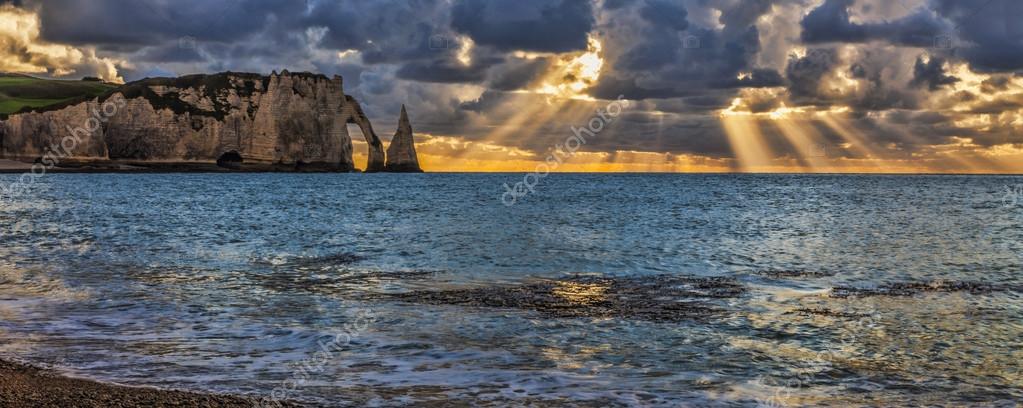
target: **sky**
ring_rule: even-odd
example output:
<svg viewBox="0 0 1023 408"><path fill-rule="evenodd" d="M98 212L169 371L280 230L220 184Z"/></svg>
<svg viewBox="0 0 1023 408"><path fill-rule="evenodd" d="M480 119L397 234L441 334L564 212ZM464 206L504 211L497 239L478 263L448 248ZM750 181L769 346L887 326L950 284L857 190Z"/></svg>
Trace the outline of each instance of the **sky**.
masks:
<svg viewBox="0 0 1023 408"><path fill-rule="evenodd" d="M241 0L0 0L0 70L67 79L89 76L128 82L148 77L231 71L268 73L285 69L344 76L345 91L359 99L383 139L389 139L402 104L407 104L423 168L429 171L533 171L543 163L549 171L990 173L1023 173L1023 0ZM572 142L575 132L589 126L600 130ZM365 162L365 144L356 141L356 162ZM619 107L622 113L612 116L607 111Z"/></svg>

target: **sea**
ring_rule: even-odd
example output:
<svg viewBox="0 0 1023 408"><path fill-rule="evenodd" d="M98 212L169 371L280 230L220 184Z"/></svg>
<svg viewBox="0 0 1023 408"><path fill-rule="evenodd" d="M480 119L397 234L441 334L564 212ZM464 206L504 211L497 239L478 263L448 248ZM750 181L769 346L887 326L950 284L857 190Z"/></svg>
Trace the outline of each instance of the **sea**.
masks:
<svg viewBox="0 0 1023 408"><path fill-rule="evenodd" d="M284 399L330 406L695 406L699 407L866 406L1020 406L1023 396L1023 178L1010 176L896 175L550 174L511 203L501 198L524 174L49 174L0 199L0 358L50 367L66 375L121 384L247 395L269 404ZM636 310L608 310L607 295L631 284L645 301L709 305L709 313L680 312L655 318ZM674 282L673 277L711 285L726 282L742 290L725 297L650 289L641 282ZM540 300L496 304L481 292L524 297L540 286L556 288ZM20 175L0 175L0 184L19 183Z"/></svg>

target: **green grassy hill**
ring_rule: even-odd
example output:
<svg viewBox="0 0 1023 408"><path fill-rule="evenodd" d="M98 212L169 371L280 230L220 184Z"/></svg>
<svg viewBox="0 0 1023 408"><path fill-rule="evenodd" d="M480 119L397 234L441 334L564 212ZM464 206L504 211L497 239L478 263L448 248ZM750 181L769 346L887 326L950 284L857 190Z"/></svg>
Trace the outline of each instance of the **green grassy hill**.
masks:
<svg viewBox="0 0 1023 408"><path fill-rule="evenodd" d="M70 80L58 80L42 79L20 74L0 74L0 115L7 115L28 107L43 107L67 101L84 96L98 96L118 86L98 81Z"/></svg>

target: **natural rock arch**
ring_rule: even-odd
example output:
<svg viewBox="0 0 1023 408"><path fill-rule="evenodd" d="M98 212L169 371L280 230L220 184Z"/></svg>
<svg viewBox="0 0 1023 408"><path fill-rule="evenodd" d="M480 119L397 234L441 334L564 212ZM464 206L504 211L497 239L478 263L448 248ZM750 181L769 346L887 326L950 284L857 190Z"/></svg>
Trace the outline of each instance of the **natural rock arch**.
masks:
<svg viewBox="0 0 1023 408"><path fill-rule="evenodd" d="M355 124L359 127L365 138L368 145L368 157L367 166L364 172L379 172L385 170L385 155L382 142L379 137L375 133L369 120L364 113L358 102L349 95L345 95L345 105L342 111L342 116L345 123Z"/></svg>

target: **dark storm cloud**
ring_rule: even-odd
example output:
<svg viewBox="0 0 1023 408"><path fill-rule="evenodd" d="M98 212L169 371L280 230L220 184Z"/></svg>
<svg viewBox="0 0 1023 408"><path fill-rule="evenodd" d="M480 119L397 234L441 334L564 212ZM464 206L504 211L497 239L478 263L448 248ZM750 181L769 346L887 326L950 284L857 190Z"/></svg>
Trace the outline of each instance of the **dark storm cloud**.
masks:
<svg viewBox="0 0 1023 408"><path fill-rule="evenodd" d="M735 30L754 24L755 21L770 10L775 0L743 0L734 6L725 8L725 12L721 13L720 23L725 25L726 29Z"/></svg>
<svg viewBox="0 0 1023 408"><path fill-rule="evenodd" d="M708 2L720 10L720 18L712 24L725 24L721 28L698 26L688 19L689 13L680 1L649 0L630 3L615 11L612 25L606 28L610 33L610 47L623 50L618 58L610 62L612 69L604 73L599 84L591 90L591 94L600 98L610 99L622 95L630 99L665 98L683 97L718 93L720 89L770 87L783 85L781 75L768 68L755 66L754 59L760 48L760 34L753 22L770 9L770 1L740 2ZM748 74L739 79L742 72Z"/></svg>
<svg viewBox="0 0 1023 408"><path fill-rule="evenodd" d="M889 22L859 24L851 21L849 8L855 4L855 0L826 0L823 4L809 13L801 22L803 41L810 44L831 42L848 43L860 43L872 41L885 41L892 44L928 48L934 52L966 59L974 69L984 72L998 72L1017 71L1023 69L1023 26L1019 23L1023 18L1023 2L1016 0L984 0L972 1L950 0L931 0L908 16Z"/></svg>
<svg viewBox="0 0 1023 408"><path fill-rule="evenodd" d="M395 81L376 72L364 72L359 75L355 75L354 77L360 79L360 82L358 88L368 94L376 95L387 94L394 90Z"/></svg>
<svg viewBox="0 0 1023 408"><path fill-rule="evenodd" d="M137 61L151 62L197 62L204 61L205 57L198 52L198 45L193 42L189 39L184 39L178 43L172 43L168 45L151 47L144 49L136 58Z"/></svg>
<svg viewBox="0 0 1023 408"><path fill-rule="evenodd" d="M616 67L628 71L653 71L674 63L680 58L683 49L680 45L678 34L662 29L651 29L648 33L646 40L630 49L618 60Z"/></svg>
<svg viewBox="0 0 1023 408"><path fill-rule="evenodd" d="M640 4L637 11L631 11L639 16L640 40L634 44L620 44L627 49L615 63L615 68L622 72L657 71L679 63L684 50L690 51L690 55L711 44L701 44L700 33L681 33L689 27L687 19L688 13L681 3L677 4L662 0L648 0ZM685 45L688 39L689 45Z"/></svg>
<svg viewBox="0 0 1023 408"><path fill-rule="evenodd" d="M796 104L821 107L842 106L865 111L881 111L891 109L913 109L919 106L920 92L906 90L910 82L914 85L928 85L930 80L941 82L941 78L925 78L924 75L935 75L929 71L921 71L917 80L897 81L896 71L891 70L892 60L898 56L893 50L862 50L844 62L835 48L814 48L808 50L805 56L800 57L793 55L788 60L785 76L789 96ZM836 82L845 83L850 80L856 81L856 87L838 86ZM940 70L942 62L936 62L935 62Z"/></svg>
<svg viewBox="0 0 1023 408"><path fill-rule="evenodd" d="M27 5L38 10L43 24L43 38L50 41L76 45L89 44L116 44L151 45L184 37L191 37L204 41L236 41L263 30L269 18L288 18L300 12L293 1L283 0L248 0L228 1L182 0L171 2L148 0L127 1L107 0L78 1L74 0L28 0Z"/></svg>
<svg viewBox="0 0 1023 408"><path fill-rule="evenodd" d="M475 100L461 103L459 107L462 110L480 113L486 112L497 108L512 98L517 97L514 94L501 91L487 90Z"/></svg>
<svg viewBox="0 0 1023 408"><path fill-rule="evenodd" d="M732 88L754 88L777 87L785 85L785 82L781 74L776 71L768 69L753 69L747 76L732 78L727 78L714 84L715 87L727 89Z"/></svg>
<svg viewBox="0 0 1023 408"><path fill-rule="evenodd" d="M938 13L955 22L957 29L955 33L957 37L956 47L975 69L982 71L993 72L1018 71L1023 69L1023 2L1016 0L996 0L972 1L932 0L931 3Z"/></svg>
<svg viewBox="0 0 1023 408"><path fill-rule="evenodd" d="M218 44L282 54L313 45L339 50L362 50L364 60L370 64L400 62L433 58L439 54L455 52L449 47L430 43L435 39L456 44L443 16L446 11L444 2L438 0L341 2L322 0L230 0L222 1L184 0L171 3L152 0L126 2L107 0L84 2L68 0L33 0L43 23L43 37L49 41L71 44L88 44L129 53L147 46L165 46L186 40L194 42L202 47ZM310 44L309 30L326 29L318 44ZM163 52L170 62L181 61L180 53ZM162 52L147 50L149 57L159 56ZM218 60L230 55L213 54Z"/></svg>
<svg viewBox="0 0 1023 408"><path fill-rule="evenodd" d="M914 67L914 77L910 84L917 87L926 85L931 91L935 91L946 85L954 84L960 80L958 78L946 74L944 66L946 62L943 58L934 57L925 63L923 58L918 58Z"/></svg>
<svg viewBox="0 0 1023 408"><path fill-rule="evenodd" d="M638 0L606 0L604 3L604 9L609 10L616 10L628 6Z"/></svg>
<svg viewBox="0 0 1023 408"><path fill-rule="evenodd" d="M841 95L836 104L848 106L856 110L871 111L881 111L891 109L910 109L918 107L918 95L914 93L903 90L901 86L883 77L884 66L872 61L862 61L853 64L849 72L851 77L866 81L862 94Z"/></svg>
<svg viewBox="0 0 1023 408"><path fill-rule="evenodd" d="M452 9L452 27L457 31L470 36L477 44L492 46L501 51L521 50L543 52L564 52L587 49L587 36L594 24L592 4L589 0L523 0L513 1L457 0Z"/></svg>
<svg viewBox="0 0 1023 408"><path fill-rule="evenodd" d="M809 50L804 57L791 58L786 68L786 77L790 84L789 89L790 94L796 99L818 97L822 81L839 63L837 52L833 49L820 48Z"/></svg>
<svg viewBox="0 0 1023 408"><path fill-rule="evenodd" d="M466 66L462 65L456 61L444 60L439 61L421 62L414 62L403 65L397 72L397 78L427 82L450 83L473 83L482 82L485 77L486 71L475 66Z"/></svg>
<svg viewBox="0 0 1023 408"><path fill-rule="evenodd" d="M645 4L640 10L640 14L644 20L650 22L653 26L664 27L677 31L682 31L688 28L689 24L686 20L688 13L682 4L678 4L667 0L646 0Z"/></svg>
<svg viewBox="0 0 1023 408"><path fill-rule="evenodd" d="M364 61L369 64L396 63L433 59L439 56L453 56L460 45L447 27L446 3L439 0L419 0L415 1L395 0L344 2L317 0L311 3L308 17L298 21L301 27L326 27L328 31L319 45L329 49L362 51Z"/></svg>
<svg viewBox="0 0 1023 408"><path fill-rule="evenodd" d="M952 31L952 26L927 9L920 9L906 17L889 22L862 24L851 22L849 10L856 0L826 0L823 4L809 13L801 22L803 41L810 44L834 42L856 43L877 40L886 40L896 44L923 47L935 46L942 36L948 36Z"/></svg>
<svg viewBox="0 0 1023 408"><path fill-rule="evenodd" d="M524 59L514 59L510 60L505 64L499 65L490 71L488 83L490 88L498 90L509 91L527 88L532 84L547 70L551 63L550 58L537 58L532 60Z"/></svg>
<svg viewBox="0 0 1023 408"><path fill-rule="evenodd" d="M652 86L646 87L639 84L639 79L635 77L618 77L613 74L603 76L598 84L590 90L591 94L599 98L608 99L613 99L621 95L628 99L633 100L656 99L689 96L699 93L695 90L687 92L685 89L662 88Z"/></svg>

